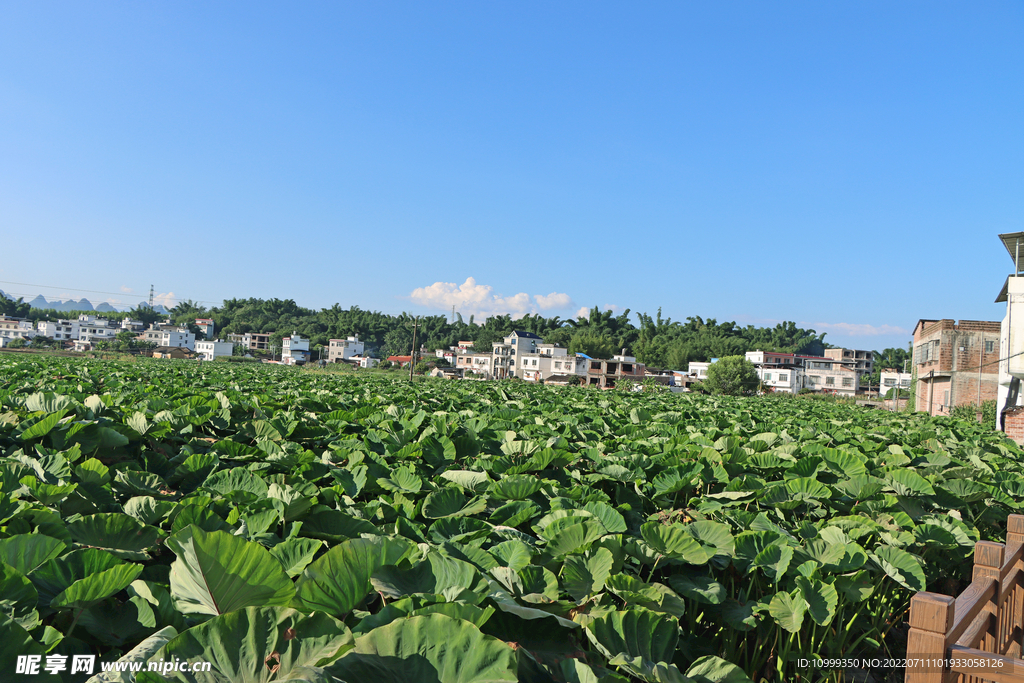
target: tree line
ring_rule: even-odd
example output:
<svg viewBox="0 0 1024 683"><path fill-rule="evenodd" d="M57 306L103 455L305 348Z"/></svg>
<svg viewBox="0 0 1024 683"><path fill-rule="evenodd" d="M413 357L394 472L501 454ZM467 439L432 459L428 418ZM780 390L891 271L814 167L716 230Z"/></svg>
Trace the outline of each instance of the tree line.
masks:
<svg viewBox="0 0 1024 683"><path fill-rule="evenodd" d="M416 342L431 351L456 345L460 341L473 341L476 348L489 351L492 343L517 330L535 333L546 341L597 358L607 358L624 351L650 367L685 370L690 362L740 355L753 350L820 355L830 346L824 340L826 335L788 321L766 328L692 316L681 322L663 317L660 308L655 315L640 312L633 318L629 309L619 313L594 307L587 315L574 320L532 314L513 320L510 315L493 316L479 322L456 313L454 321L443 315L419 316ZM210 309L190 300L182 302L169 311L173 324L189 326L196 333L195 318L213 318L218 338L250 332L270 333L271 343L279 348L283 337L294 333L310 340L312 347L327 346L329 339L355 335L366 344L367 350L383 357L410 353L415 315L405 312L396 315L337 305L319 310L302 307L291 299L234 298ZM0 314L33 320L77 317L77 313L33 309L21 301L0 300ZM129 317L148 323L163 320L167 317L143 307L124 312L98 315L110 319ZM876 368L885 363L901 368L907 352L898 348L876 353Z"/></svg>

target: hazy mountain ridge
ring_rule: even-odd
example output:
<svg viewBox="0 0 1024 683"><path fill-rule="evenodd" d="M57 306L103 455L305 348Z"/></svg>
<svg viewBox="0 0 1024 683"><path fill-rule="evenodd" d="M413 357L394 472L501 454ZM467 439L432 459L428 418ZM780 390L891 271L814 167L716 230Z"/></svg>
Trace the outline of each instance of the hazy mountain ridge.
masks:
<svg viewBox="0 0 1024 683"><path fill-rule="evenodd" d="M83 311L94 311L100 313L130 310L130 307L118 308L107 302L101 302L94 306L88 299L84 298L77 300L70 299L65 301L57 300L47 300L43 295L38 295L27 302L32 308L56 310L60 312ZM169 313L167 309L158 303L153 307L154 311L163 314ZM0 290L0 296L15 301L16 297ZM138 307L148 306L147 302L139 302Z"/></svg>

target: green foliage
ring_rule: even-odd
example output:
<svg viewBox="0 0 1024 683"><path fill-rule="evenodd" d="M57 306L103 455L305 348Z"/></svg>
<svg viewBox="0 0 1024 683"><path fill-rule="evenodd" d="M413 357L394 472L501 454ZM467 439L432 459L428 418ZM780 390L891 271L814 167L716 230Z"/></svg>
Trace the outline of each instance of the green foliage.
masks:
<svg viewBox="0 0 1024 683"><path fill-rule="evenodd" d="M0 354L0 603L0 665L18 654L64 651L139 662L177 658L212 662L210 675L169 674L178 681L590 681L698 681L803 680L800 657L901 655L900 631L913 591L966 585L975 542L1003 538L1006 516L1024 507L1024 461L1019 447L975 420L869 411L839 402L778 396L740 397L638 392L593 393L509 382L417 382L368 373L301 372L266 364L101 361ZM612 328L617 317L596 313L592 322ZM166 679L142 672L139 683Z"/></svg>
<svg viewBox="0 0 1024 683"><path fill-rule="evenodd" d="M955 418L973 421L977 420L977 413L982 412L982 424L994 429L996 424L996 400L983 401L980 407L975 404L964 404L954 407L950 412L950 416Z"/></svg>
<svg viewBox="0 0 1024 683"><path fill-rule="evenodd" d="M733 396L751 393L757 388L759 381L755 366L743 356L729 356L712 363L708 368L706 381L702 382L701 387L713 394L728 395Z"/></svg>

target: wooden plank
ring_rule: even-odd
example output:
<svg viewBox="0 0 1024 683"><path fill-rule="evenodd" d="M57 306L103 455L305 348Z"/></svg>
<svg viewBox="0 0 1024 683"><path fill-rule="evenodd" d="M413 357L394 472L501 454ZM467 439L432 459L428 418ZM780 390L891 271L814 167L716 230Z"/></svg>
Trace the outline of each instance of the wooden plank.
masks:
<svg viewBox="0 0 1024 683"><path fill-rule="evenodd" d="M986 607L995 595L997 583L995 579L982 579L975 581L956 598L955 605L955 612L953 625L946 631L946 640L947 644L955 643L972 624L974 620Z"/></svg>
<svg viewBox="0 0 1024 683"><path fill-rule="evenodd" d="M953 645L949 651L949 658L954 662L950 670L956 672L994 683L1024 683L1024 661L1010 657L985 652L976 649ZM989 663L988 666L963 666L957 664L957 660L968 662L979 659Z"/></svg>
<svg viewBox="0 0 1024 683"><path fill-rule="evenodd" d="M971 625L955 643L958 646L975 648L984 637L991 627L997 615L989 602L984 611L976 617Z"/></svg>

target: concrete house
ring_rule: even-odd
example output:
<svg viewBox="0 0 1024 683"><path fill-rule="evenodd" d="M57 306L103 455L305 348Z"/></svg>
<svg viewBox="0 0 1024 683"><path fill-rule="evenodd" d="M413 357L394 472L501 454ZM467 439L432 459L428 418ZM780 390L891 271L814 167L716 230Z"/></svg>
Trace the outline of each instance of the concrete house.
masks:
<svg viewBox="0 0 1024 683"><path fill-rule="evenodd" d="M515 376L522 378L522 363L517 359L524 355L536 353L539 344L543 342L542 338L533 333L515 330L501 342L494 342L492 350L492 376L497 379Z"/></svg>
<svg viewBox="0 0 1024 683"><path fill-rule="evenodd" d="M211 361L218 357L229 356L233 354L234 343L229 341L212 340L195 341L195 352L200 359Z"/></svg>
<svg viewBox="0 0 1024 683"><path fill-rule="evenodd" d="M627 378L637 382L642 382L645 372L645 364L636 362L634 357L622 355L615 355L611 360L597 359L589 359L587 365L587 372L583 380L583 385L605 389L614 388L620 380Z"/></svg>
<svg viewBox="0 0 1024 683"><path fill-rule="evenodd" d="M364 352L364 342L360 341L357 336L349 336L345 339L330 339L328 346L328 362L334 363L349 359L355 356L362 356Z"/></svg>
<svg viewBox="0 0 1024 683"><path fill-rule="evenodd" d="M958 323L954 319L931 320L922 319L915 325L913 340L913 360L916 378L915 406L917 410L927 412L931 415L948 415L953 407L963 404L973 404L996 399L999 375L998 361L1000 357L1001 326L999 322L962 320Z"/></svg>
<svg viewBox="0 0 1024 683"><path fill-rule="evenodd" d="M309 361L310 357L309 341L294 333L293 335L284 337L282 342L281 363L289 365L302 365Z"/></svg>

